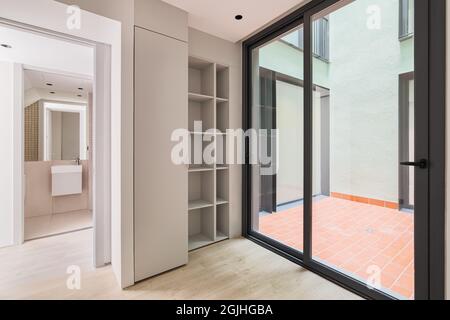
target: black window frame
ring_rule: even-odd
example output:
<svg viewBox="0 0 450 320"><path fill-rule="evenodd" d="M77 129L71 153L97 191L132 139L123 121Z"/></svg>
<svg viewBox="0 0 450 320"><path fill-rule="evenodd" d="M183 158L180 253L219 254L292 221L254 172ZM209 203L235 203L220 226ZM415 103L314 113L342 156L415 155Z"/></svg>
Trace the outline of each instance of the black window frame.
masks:
<svg viewBox="0 0 450 320"><path fill-rule="evenodd" d="M410 27L409 14L410 0L399 0L399 39L401 40L405 40L413 36L414 34L414 25L412 31L409 31Z"/></svg>
<svg viewBox="0 0 450 320"><path fill-rule="evenodd" d="M416 205L416 209L426 210L426 216L415 215L415 265L416 271L415 300L445 299L445 149L446 145L445 130L445 103L446 77L445 73L446 57L446 0L415 0L415 84L415 102L418 113L415 117L422 120L416 127L416 142L422 151L416 151L416 158L429 158L429 168L416 179L416 191L427 194L427 201ZM305 181L304 226L305 252L300 253L265 236L252 231L251 212L251 180L252 171L249 162L249 141L245 141L245 157L246 163L243 167L242 233L244 237L357 294L370 299L396 299L384 292L370 289L365 285L340 272L312 260L311 248L312 206L311 208L312 159L305 157L304 177ZM310 23L312 15L337 4L347 4L353 0L312 0L289 15L281 19L245 41L242 46L243 76L243 130L252 128L251 121L251 50L282 35L300 24L305 26L305 53L312 52L312 35ZM304 54L305 104L305 138L304 154L311 155L312 143L312 62L313 54ZM420 132L427 134L428 139L421 138ZM428 42L428 46L421 45Z"/></svg>
<svg viewBox="0 0 450 320"><path fill-rule="evenodd" d="M330 44L329 29L329 20L327 16L317 19L314 23L315 33L317 36L313 40L313 53L314 57L324 61L328 63L330 61L329 42ZM304 51L304 28L298 30L298 44L296 45L288 41L281 39L279 40L299 50Z"/></svg>
<svg viewBox="0 0 450 320"><path fill-rule="evenodd" d="M409 88L409 82L414 80L414 72L399 74L399 108L398 112L399 128L399 159L402 161L410 161L410 153L409 130L410 125L409 121L410 117L409 112L410 107L409 102L410 91ZM414 210L414 206L409 201L410 197L409 190L410 181L409 176L409 171L410 167L404 166L399 166L398 193L399 197L398 201L400 209Z"/></svg>

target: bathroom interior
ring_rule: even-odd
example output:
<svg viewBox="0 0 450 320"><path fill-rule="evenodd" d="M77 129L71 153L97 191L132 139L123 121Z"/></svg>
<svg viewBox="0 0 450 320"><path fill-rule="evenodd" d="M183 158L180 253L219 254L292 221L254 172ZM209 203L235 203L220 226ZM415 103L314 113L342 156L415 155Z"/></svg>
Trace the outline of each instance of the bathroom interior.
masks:
<svg viewBox="0 0 450 320"><path fill-rule="evenodd" d="M93 223L92 214L92 169L91 165L92 141L91 131L93 82L91 78L30 68L24 70L24 185L25 192L24 203L24 240L27 241L50 236L92 228Z"/></svg>

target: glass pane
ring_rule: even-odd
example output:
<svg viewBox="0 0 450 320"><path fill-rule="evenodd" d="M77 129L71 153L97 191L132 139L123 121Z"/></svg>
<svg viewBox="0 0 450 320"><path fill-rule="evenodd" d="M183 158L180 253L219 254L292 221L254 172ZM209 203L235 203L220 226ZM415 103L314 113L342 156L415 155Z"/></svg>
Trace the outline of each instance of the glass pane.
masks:
<svg viewBox="0 0 450 320"><path fill-rule="evenodd" d="M298 27L270 42L252 51L252 75L253 79L252 106L252 120L253 128L258 130L259 144L259 155L260 163L252 165L252 230L299 251L303 251L303 72L303 27ZM270 161L263 161L269 155Z"/></svg>
<svg viewBox="0 0 450 320"><path fill-rule="evenodd" d="M398 36L400 2L391 0L361 0L352 2L344 1L313 17L313 23L325 18L328 23L328 35L318 28L313 28L313 43L319 42L318 38L328 37L329 59L313 58L313 210L312 251L313 259L363 282L370 288L376 288L398 298L411 299L414 295L414 245L413 231L414 205L413 170L399 166L400 161L412 161L414 150L414 88L413 76L414 66L413 37L400 40Z"/></svg>

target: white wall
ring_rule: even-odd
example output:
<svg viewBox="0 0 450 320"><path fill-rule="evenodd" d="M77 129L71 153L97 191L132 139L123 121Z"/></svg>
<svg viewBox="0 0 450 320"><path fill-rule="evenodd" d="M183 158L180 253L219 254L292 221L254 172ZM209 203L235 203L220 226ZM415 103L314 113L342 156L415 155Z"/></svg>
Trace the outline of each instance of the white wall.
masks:
<svg viewBox="0 0 450 320"><path fill-rule="evenodd" d="M2 150L2 155L0 161L0 247L8 246L20 243L22 240L22 235L14 231L21 226L20 220L18 216L13 214L16 212L21 212L23 208L23 204L20 191L22 187L21 182L17 177L22 176L23 168L22 164L23 156L23 152L21 146L16 142L23 138L22 121L15 121L22 112L22 101L19 101L18 94L23 87L22 84L23 79L20 65L9 62L0 61L0 150Z"/></svg>
<svg viewBox="0 0 450 320"><path fill-rule="evenodd" d="M303 105L303 100L304 94L303 89L295 85L280 81L277 81L276 94L277 103L276 113L277 129L279 130L278 145L278 166L276 189L276 195L277 205L279 205L298 200L303 198L303 135L304 131L303 124L303 109L298 107Z"/></svg>
<svg viewBox="0 0 450 320"><path fill-rule="evenodd" d="M277 81L277 109L276 113L277 129L279 129L278 146L278 168L276 188L277 196L277 205L281 205L293 201L303 199L303 165L304 161L303 144L304 144L303 137L304 130L303 121L303 109L298 107L303 105L303 99L304 93L303 88L281 81ZM313 97L314 101L313 124L313 164L321 164L322 157L320 140L321 142L321 96L319 92L315 91ZM322 194L321 178L322 174L320 165L315 165L313 168L313 195L317 195Z"/></svg>
<svg viewBox="0 0 450 320"><path fill-rule="evenodd" d="M329 72L330 106L330 191L398 203L398 152L399 148L398 135L399 74L412 71L413 48L407 46L412 40L398 41L399 1L383 0L376 1L383 13L383 24L381 29L376 32L367 29L366 20L354 18L363 14L373 1L369 0L361 0L353 2L329 15L330 26L330 61ZM314 75L318 71L314 67Z"/></svg>
<svg viewBox="0 0 450 320"><path fill-rule="evenodd" d="M11 44L13 48L6 50L0 50L0 60L13 62L33 66L37 66L43 69L62 71L69 74L88 76L92 77L94 72L93 48L72 43L49 37L23 31L16 28L0 26L0 38L3 43Z"/></svg>
<svg viewBox="0 0 450 320"><path fill-rule="evenodd" d="M122 27L121 52L121 79L122 87L115 91L121 95L121 121L117 126L121 127L121 135L115 139L121 143L121 155L117 156L121 164L121 193L115 197L119 200L119 208L116 208L121 211L119 217L113 217L112 234L113 247L116 252L112 255L112 264L116 274L119 275L119 283L124 288L134 284L133 228L133 107L133 80L134 12L134 0L58 0L59 2L78 5L81 9L89 11L121 22Z"/></svg>
<svg viewBox="0 0 450 320"><path fill-rule="evenodd" d="M5 62L0 62L0 99L1 103L0 108L0 150L2 150L2 157L0 157L0 243L0 247L13 245L13 228L14 224L13 217L13 187L13 159L14 150L13 137L13 123L14 93L13 89L14 77L14 67L13 63Z"/></svg>

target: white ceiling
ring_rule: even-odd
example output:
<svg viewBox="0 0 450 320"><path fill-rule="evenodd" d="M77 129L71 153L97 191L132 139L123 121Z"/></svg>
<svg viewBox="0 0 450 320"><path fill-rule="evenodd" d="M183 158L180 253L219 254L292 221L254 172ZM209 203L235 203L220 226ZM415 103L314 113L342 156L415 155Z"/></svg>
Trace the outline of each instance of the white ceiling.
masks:
<svg viewBox="0 0 450 320"><path fill-rule="evenodd" d="M58 39L24 31L20 29L0 26L0 44L7 44L12 48L5 48L0 46L0 61L7 61L19 63L48 70L62 71L62 72L92 77L94 72L94 51L92 47L81 45Z"/></svg>
<svg viewBox="0 0 450 320"><path fill-rule="evenodd" d="M45 90L49 92L55 92L55 97L63 93L66 95L71 93L74 97L78 97L78 95L82 95L85 99L88 93L92 92L92 82L91 80L64 75L32 70L25 70L24 74L25 90L28 90L32 88ZM53 84L50 86L46 84ZM78 89L82 88L83 90Z"/></svg>
<svg viewBox="0 0 450 320"><path fill-rule="evenodd" d="M276 18L305 1L303 0L162 0L189 13L189 26L230 41L235 42L243 39ZM235 20L235 16L239 14L244 18L239 21Z"/></svg>

